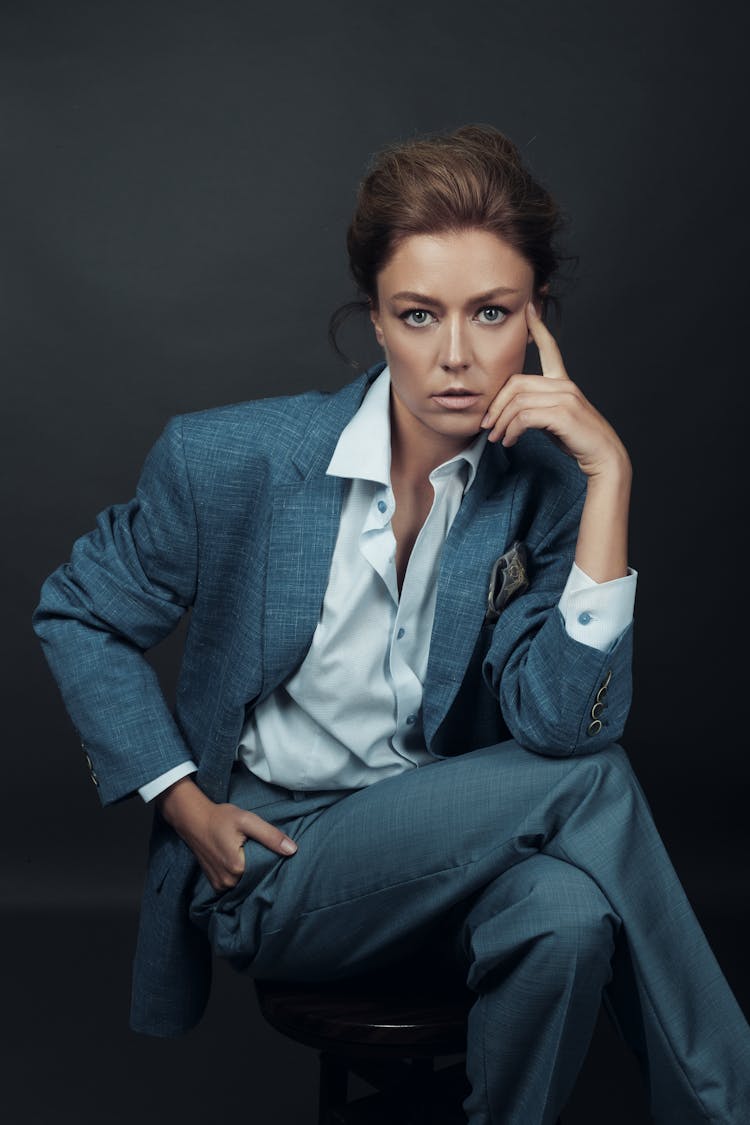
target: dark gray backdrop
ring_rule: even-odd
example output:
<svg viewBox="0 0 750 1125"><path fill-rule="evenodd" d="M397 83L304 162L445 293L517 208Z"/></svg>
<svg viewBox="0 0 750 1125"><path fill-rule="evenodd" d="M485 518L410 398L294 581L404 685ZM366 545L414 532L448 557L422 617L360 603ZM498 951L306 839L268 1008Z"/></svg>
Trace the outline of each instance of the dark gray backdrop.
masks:
<svg viewBox="0 0 750 1125"><path fill-rule="evenodd" d="M747 750L744 568L747 365L743 336L747 187L744 64L745 10L668 1L448 3L253 7L239 2L50 3L3 1L0 12L2 290L4 441L4 740L2 801L2 900L17 911L123 908L130 919L140 886L149 814L138 798L103 812L29 622L41 582L105 505L130 498L147 449L172 413L313 386L335 388L350 376L325 342L328 313L350 296L343 236L368 155L390 140L473 121L491 122L511 135L572 218L567 244L581 259L559 337L569 373L620 431L635 463L631 563L639 569L634 705L624 741L698 914L731 909L732 920L708 928L739 995L747 981L731 961L731 929L747 922ZM342 334L349 351L367 364L380 356L362 327ZM171 693L179 651L179 635L153 654Z"/></svg>

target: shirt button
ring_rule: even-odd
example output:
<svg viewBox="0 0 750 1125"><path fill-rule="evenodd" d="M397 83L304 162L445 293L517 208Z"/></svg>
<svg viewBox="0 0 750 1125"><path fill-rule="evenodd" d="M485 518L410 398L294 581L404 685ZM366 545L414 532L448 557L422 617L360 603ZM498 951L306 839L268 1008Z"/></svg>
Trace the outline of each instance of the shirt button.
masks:
<svg viewBox="0 0 750 1125"><path fill-rule="evenodd" d="M402 627L398 629L397 635L397 639L401 639L405 634L405 629Z"/></svg>
<svg viewBox="0 0 750 1125"><path fill-rule="evenodd" d="M412 715L407 716L406 720L406 724L409 725L413 725L416 721L416 716L412 714Z"/></svg>
<svg viewBox="0 0 750 1125"><path fill-rule="evenodd" d="M582 625L586 625L590 623L592 619L591 614L587 611L583 611L578 616L578 622Z"/></svg>
<svg viewBox="0 0 750 1125"><path fill-rule="evenodd" d="M386 501L380 500L377 504L378 510L382 513L386 512L387 508Z"/></svg>

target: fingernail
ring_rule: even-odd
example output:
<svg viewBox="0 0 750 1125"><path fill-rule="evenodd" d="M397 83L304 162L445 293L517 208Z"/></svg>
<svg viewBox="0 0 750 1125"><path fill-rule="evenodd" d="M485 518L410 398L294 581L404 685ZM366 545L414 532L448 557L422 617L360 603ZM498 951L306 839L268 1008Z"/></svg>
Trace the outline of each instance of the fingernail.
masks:
<svg viewBox="0 0 750 1125"><path fill-rule="evenodd" d="M291 855L297 851L297 845L290 839L286 838L281 842L280 849L284 854Z"/></svg>
<svg viewBox="0 0 750 1125"><path fill-rule="evenodd" d="M489 413L486 413L481 422L479 427L486 428L489 424Z"/></svg>
<svg viewBox="0 0 750 1125"><path fill-rule="evenodd" d="M532 301L529 301L529 307L531 311L532 315L536 316L537 315L537 311L535 305Z"/></svg>

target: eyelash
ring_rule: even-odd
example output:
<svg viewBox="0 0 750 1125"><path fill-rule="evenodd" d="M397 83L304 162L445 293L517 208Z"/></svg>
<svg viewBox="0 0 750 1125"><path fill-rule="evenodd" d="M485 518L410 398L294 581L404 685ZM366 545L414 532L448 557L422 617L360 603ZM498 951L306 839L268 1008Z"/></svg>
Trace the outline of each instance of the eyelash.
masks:
<svg viewBox="0 0 750 1125"><path fill-rule="evenodd" d="M492 326L503 323L510 313L510 310L505 307L497 305L483 306L478 310L480 313L492 309L502 313L502 318L495 321L481 322L488 326ZM398 315L401 320L407 323L407 327L419 329L429 322L423 322L420 324L409 324L406 319L416 312L425 313L429 316L434 316L428 310L415 307L404 311Z"/></svg>

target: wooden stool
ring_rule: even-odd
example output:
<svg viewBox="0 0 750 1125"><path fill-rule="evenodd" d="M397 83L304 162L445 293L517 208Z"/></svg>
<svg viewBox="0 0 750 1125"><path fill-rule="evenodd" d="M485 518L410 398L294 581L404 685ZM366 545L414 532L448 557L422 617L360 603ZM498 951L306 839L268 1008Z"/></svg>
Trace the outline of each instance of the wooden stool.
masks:
<svg viewBox="0 0 750 1125"><path fill-rule="evenodd" d="M410 964L407 969L397 966L348 980L315 984L255 980L262 1016L279 1032L320 1052L319 1125L386 1125L458 1125L467 1121L461 1104L470 1091L463 1061L436 1070L435 1059L439 1056L465 1054L467 1014L476 996L461 983L450 979L421 976ZM349 1100L349 1075L358 1075L377 1092Z"/></svg>

